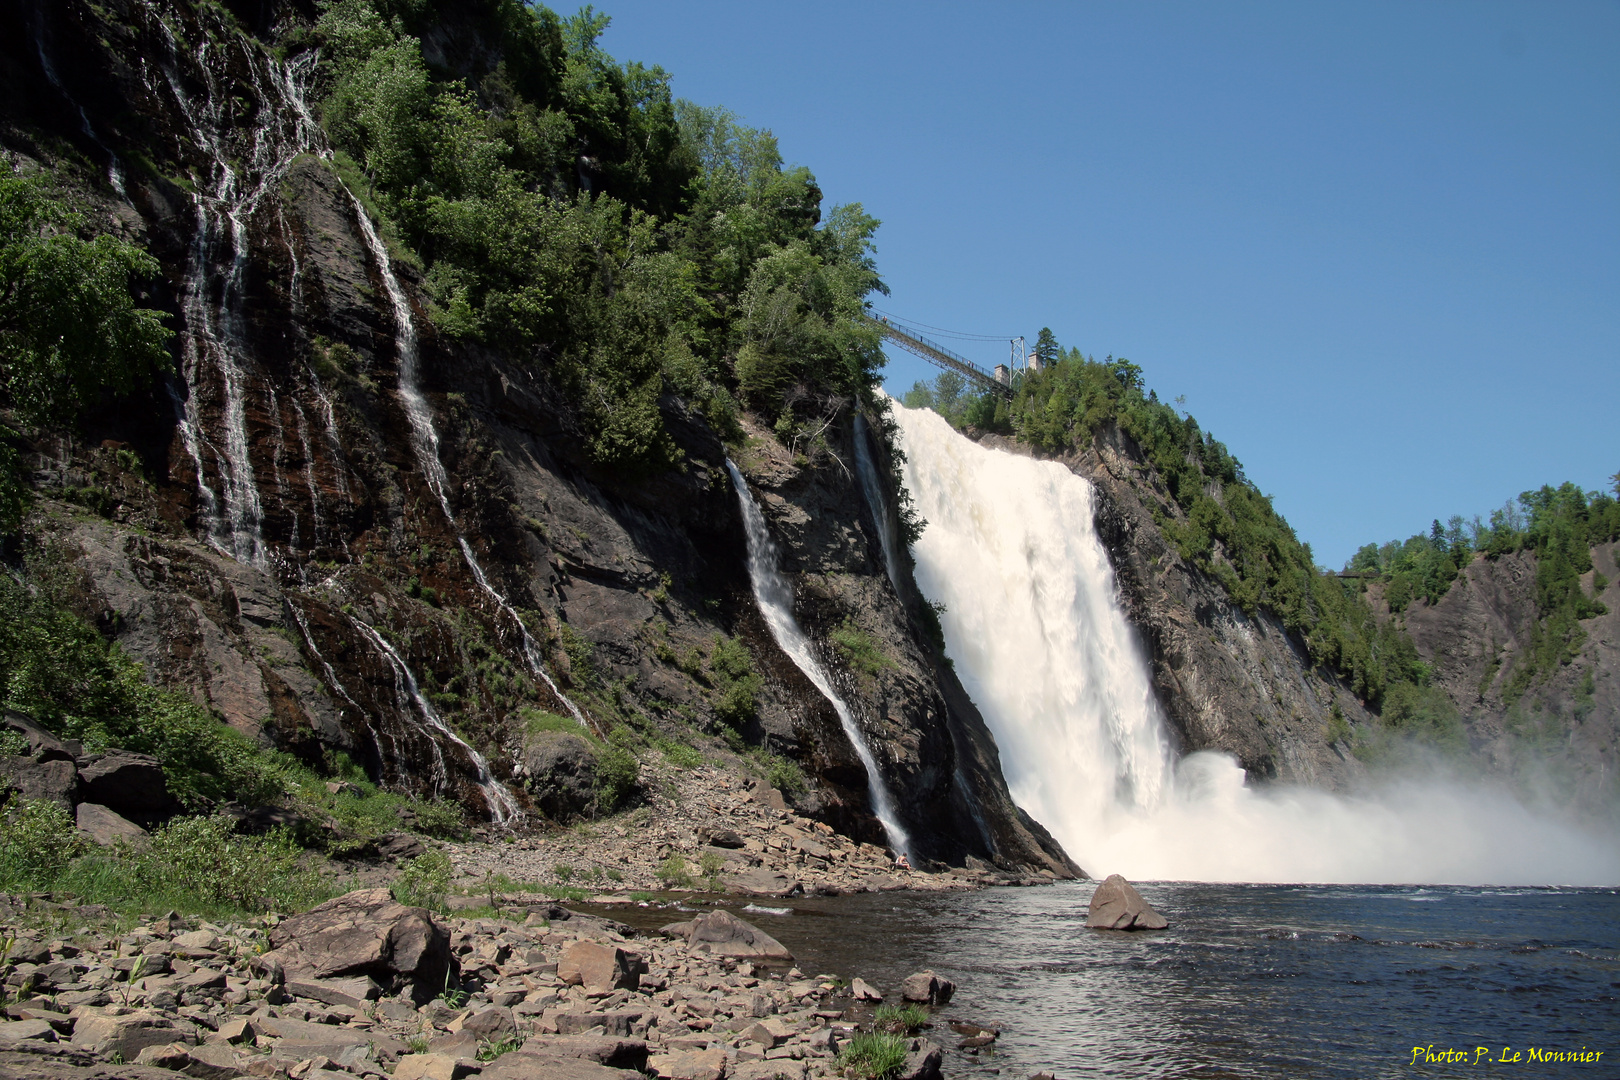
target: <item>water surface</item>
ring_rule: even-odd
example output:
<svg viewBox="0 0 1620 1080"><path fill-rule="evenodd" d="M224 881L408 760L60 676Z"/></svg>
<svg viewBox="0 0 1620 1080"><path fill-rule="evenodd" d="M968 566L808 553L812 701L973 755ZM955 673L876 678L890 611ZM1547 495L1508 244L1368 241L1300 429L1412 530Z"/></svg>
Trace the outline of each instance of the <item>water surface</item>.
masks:
<svg viewBox="0 0 1620 1080"><path fill-rule="evenodd" d="M954 1049L958 1040L941 1021L932 1036L947 1046L946 1075L1024 1078L1041 1069L1076 1076L1187 1077L1620 1076L1620 890L1450 887L1148 883L1137 887L1171 922L1170 930L1146 934L1087 930L1083 926L1093 882L948 894L891 893L760 902L791 910L786 916L724 905L783 941L806 972L863 977L892 996L904 976L928 966L958 983L958 996L938 1014L1001 1029L997 1051L974 1057ZM1436 1048L1489 1046L1493 1059L1506 1047L1604 1051L1599 1064L1411 1064L1414 1046ZM618 908L613 916L647 928L674 920L669 910Z"/></svg>

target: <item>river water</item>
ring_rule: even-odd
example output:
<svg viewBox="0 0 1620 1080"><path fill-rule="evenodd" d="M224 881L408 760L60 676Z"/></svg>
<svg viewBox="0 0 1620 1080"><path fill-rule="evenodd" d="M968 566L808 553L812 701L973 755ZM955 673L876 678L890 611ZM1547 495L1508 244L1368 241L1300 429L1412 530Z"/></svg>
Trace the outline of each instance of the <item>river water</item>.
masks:
<svg viewBox="0 0 1620 1080"><path fill-rule="evenodd" d="M929 967L959 984L956 999L938 1012L932 1037L947 1047L946 1077L1001 1076L1020 1080L1041 1069L1068 1077L1279 1077L1620 1076L1620 889L1138 883L1139 890L1172 924L1157 933L1102 932L1084 928L1092 881L1035 888L1001 888L950 894L887 893L723 905L783 941L805 972L864 977L891 997L906 974ZM959 1050L946 1019L965 1019L1003 1032L995 1050L975 1057ZM678 917L667 908L607 909L611 916L648 929ZM1529 1050L1576 1050L1603 1051L1594 1064L1532 1062ZM1467 1050L1469 1063L1413 1064L1414 1047ZM1506 1046L1526 1056L1516 1064L1471 1063L1479 1045L1494 1062Z"/></svg>

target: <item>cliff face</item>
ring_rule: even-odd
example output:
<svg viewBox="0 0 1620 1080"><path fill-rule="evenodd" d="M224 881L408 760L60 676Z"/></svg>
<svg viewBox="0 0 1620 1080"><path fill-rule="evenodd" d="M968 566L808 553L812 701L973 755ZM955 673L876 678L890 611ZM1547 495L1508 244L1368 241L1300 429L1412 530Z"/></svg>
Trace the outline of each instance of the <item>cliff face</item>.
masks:
<svg viewBox="0 0 1620 1080"><path fill-rule="evenodd" d="M1416 599L1399 618L1423 657L1434 667L1435 680L1462 715L1471 743L1492 771L1518 775L1563 801L1588 809L1613 808L1620 797L1616 776L1620 755L1620 610L1612 591L1601 595L1609 611L1579 623L1584 638L1573 657L1522 685L1514 685L1537 642L1536 556L1523 551L1494 559L1478 554L1436 604ZM1591 548L1592 568L1581 578L1581 590L1591 596L1596 574L1613 582L1620 574L1613 542Z"/></svg>
<svg viewBox="0 0 1620 1080"><path fill-rule="evenodd" d="M77 436L42 439L34 448L37 560L68 580L75 605L167 685L185 688L241 732L314 761L341 750L386 782L494 811L479 749L512 785L526 707L581 716L599 731L621 726L645 740L691 741L720 730L714 657L719 639L740 638L762 680L746 741L800 762L812 781L798 807L861 839L882 840L867 799L865 774L829 705L774 643L751 595L742 524L719 437L672 396L660 403L685 465L652 479L631 481L593 471L582 450L584 433L532 357L514 358L435 336L412 265L375 234L357 184L333 163L302 94L310 70L271 52L278 33L308 16L295 5L256 4L234 14L212 5L115 1L13 6L0 16L1 140L16 167L70 177L96 209L96 225L147 245L166 269L152 303L173 312L178 373L148 394L91 417ZM923 858L1074 872L1060 848L1011 804L986 728L887 577L880 545L854 476L849 416L808 459L794 459L768 433L752 432L738 455L783 549L801 620L856 710ZM873 644L878 660L858 671L828 642L832 629L849 626Z"/></svg>

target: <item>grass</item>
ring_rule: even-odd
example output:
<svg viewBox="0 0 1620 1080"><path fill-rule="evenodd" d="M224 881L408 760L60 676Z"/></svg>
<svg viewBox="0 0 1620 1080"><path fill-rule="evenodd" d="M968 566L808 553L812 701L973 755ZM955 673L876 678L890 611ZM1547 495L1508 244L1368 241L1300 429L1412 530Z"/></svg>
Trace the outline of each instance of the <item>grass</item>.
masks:
<svg viewBox="0 0 1620 1080"><path fill-rule="evenodd" d="M217 917L303 910L340 892L331 879L308 866L301 847L282 829L263 836L238 836L233 820L220 817L181 817L154 831L140 846L121 845L111 849L92 848L85 842L68 813L55 803L15 799L0 819L0 889L13 892L61 892L125 915L171 909Z"/></svg>
<svg viewBox="0 0 1620 1080"><path fill-rule="evenodd" d="M883 1080L899 1071L906 1058L906 1042L899 1036L886 1033L874 1032L854 1034L837 1058L840 1071L852 1080Z"/></svg>
<svg viewBox="0 0 1620 1080"><path fill-rule="evenodd" d="M928 1011L915 1003L905 1005L882 1005L875 1011L872 1022L874 1030L897 1035L911 1035L931 1022Z"/></svg>
<svg viewBox="0 0 1620 1080"><path fill-rule="evenodd" d="M519 1049L523 1043L523 1038L515 1033L497 1041L485 1040L480 1042L476 1055L477 1061L486 1062L494 1060L505 1054Z"/></svg>

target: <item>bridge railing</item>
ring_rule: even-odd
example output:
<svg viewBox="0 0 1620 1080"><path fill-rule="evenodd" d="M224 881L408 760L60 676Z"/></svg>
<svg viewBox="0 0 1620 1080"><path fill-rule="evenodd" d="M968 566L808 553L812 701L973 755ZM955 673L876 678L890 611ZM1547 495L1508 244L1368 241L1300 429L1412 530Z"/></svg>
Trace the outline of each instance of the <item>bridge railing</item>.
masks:
<svg viewBox="0 0 1620 1080"><path fill-rule="evenodd" d="M885 318L869 318L871 323L899 346L940 367L958 372L980 387L1010 398L1014 394L1011 387L995 378L990 371L929 339L914 329Z"/></svg>

